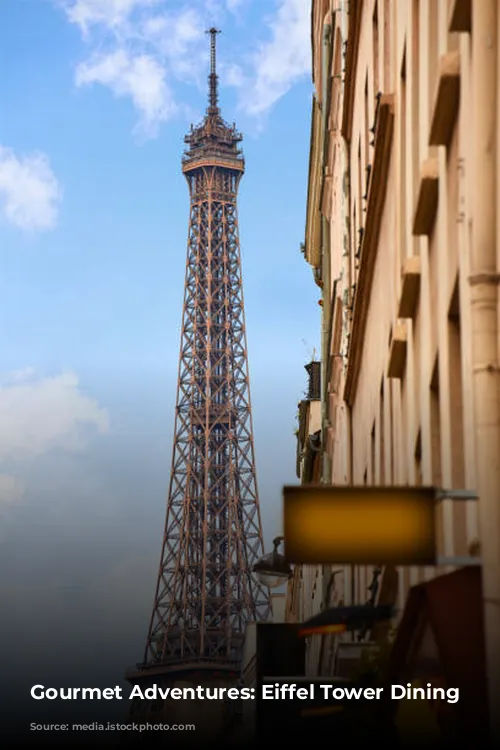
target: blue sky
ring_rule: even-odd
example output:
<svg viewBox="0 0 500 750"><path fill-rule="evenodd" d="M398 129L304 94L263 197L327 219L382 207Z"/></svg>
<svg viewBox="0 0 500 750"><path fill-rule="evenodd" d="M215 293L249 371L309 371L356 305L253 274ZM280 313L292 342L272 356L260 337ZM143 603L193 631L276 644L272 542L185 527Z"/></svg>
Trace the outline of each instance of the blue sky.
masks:
<svg viewBox="0 0 500 750"><path fill-rule="evenodd" d="M295 481L295 413L307 379L303 368L317 342L319 327L318 291L298 247L304 236L311 89L309 8L303 0L4 0L0 3L0 376L0 569L9 572L0 585L12 612L12 632L27 639L23 659L42 659L29 622L35 608L47 661L87 611L86 634L75 660L95 648L108 652L118 624L132 662L140 657L148 623L163 529L170 459L186 249L188 193L180 168L184 134L205 108L208 42L203 30L214 23L224 31L217 41L223 115L243 130L246 172L241 185L239 208L251 384L259 485L267 545L280 527L280 492L282 484Z"/></svg>

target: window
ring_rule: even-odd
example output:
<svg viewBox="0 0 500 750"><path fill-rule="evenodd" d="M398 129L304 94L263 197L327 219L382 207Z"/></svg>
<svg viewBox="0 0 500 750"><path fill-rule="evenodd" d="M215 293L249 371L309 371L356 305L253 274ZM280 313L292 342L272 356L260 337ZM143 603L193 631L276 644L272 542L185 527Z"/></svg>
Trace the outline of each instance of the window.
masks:
<svg viewBox="0 0 500 750"><path fill-rule="evenodd" d="M374 10L372 22L373 48L373 86L375 94L379 91L380 87L379 72L379 33L378 10L379 1L376 0L374 6Z"/></svg>
<svg viewBox="0 0 500 750"><path fill-rule="evenodd" d="M370 458L371 484L373 485L377 484L376 459L376 424L375 420L372 427L371 436L371 453Z"/></svg>
<svg viewBox="0 0 500 750"><path fill-rule="evenodd" d="M432 484L436 487L440 488L442 484L441 453L441 427L440 404L439 381L439 360L436 358L430 385L430 417L431 439L431 453L430 458L431 462ZM437 547L439 554L443 554L444 546L444 530L443 503L440 503L436 515L436 525Z"/></svg>
<svg viewBox="0 0 500 750"><path fill-rule="evenodd" d="M407 208L406 184L407 176L407 167L406 163L407 153L406 135L407 119L407 98L406 75L406 48L403 54L403 61L400 80L400 91L399 130L399 161L400 165L399 184L399 246L402 257L401 262L407 257L407 218L406 214ZM399 262L396 266L396 271L399 279Z"/></svg>
<svg viewBox="0 0 500 750"><path fill-rule="evenodd" d="M370 131L370 112L368 92L368 74L365 79L364 100L364 115L365 119L364 126L364 165L366 174L368 178L368 166L370 161L369 155ZM365 181L365 188L361 194L362 195L368 192L367 188L368 182L367 178Z"/></svg>
<svg viewBox="0 0 500 750"><path fill-rule="evenodd" d="M395 468L394 453L395 449L394 440L395 433L394 426L394 403L392 387L393 383L390 381L387 394L388 400L388 405L387 440L389 452L389 467L387 479L389 484L393 484L395 480Z"/></svg>
<svg viewBox="0 0 500 750"><path fill-rule="evenodd" d="M391 61L392 49L390 44L391 36L391 9L395 5L389 0L384 0L383 22L384 26L384 90L389 92L392 88L391 83Z"/></svg>
<svg viewBox="0 0 500 750"><path fill-rule="evenodd" d="M448 344L449 366L449 385L448 389L450 401L450 427L452 455L452 481L454 487L459 488L464 486L464 451L462 365L460 317L458 279L457 275L448 315Z"/></svg>
<svg viewBox="0 0 500 750"><path fill-rule="evenodd" d="M413 218L413 209L416 204L420 172L420 159L419 126L420 118L419 93L420 50L419 52L420 38L419 28L420 24L420 0L413 0L412 9L411 74L411 116L407 125L407 139L411 153L411 181L407 188L410 192L407 199L407 210L408 214L407 221L409 234L408 241L413 244L412 254L416 256L419 252L419 239L412 236L411 229Z"/></svg>
<svg viewBox="0 0 500 750"><path fill-rule="evenodd" d="M427 127L430 129L435 92L437 80L438 62L438 25L439 3L431 1L428 5L429 9L428 44L427 55L428 77L428 120ZM437 151L437 147L434 146L429 148L429 156L431 156Z"/></svg>
<svg viewBox="0 0 500 750"><path fill-rule="evenodd" d="M384 389L384 380L382 379L380 391L379 409L380 407L379 416L379 431L380 435L379 440L379 481L382 486L385 482L385 442L384 438L385 432L385 412Z"/></svg>
<svg viewBox="0 0 500 750"><path fill-rule="evenodd" d="M441 469L441 429L439 379L439 361L436 359L432 375L430 387L430 405L431 449L432 480L433 486L440 487L442 482Z"/></svg>
<svg viewBox="0 0 500 750"><path fill-rule="evenodd" d="M415 446L414 457L414 465L415 485L420 487L423 483L422 462L422 453L421 432L419 429Z"/></svg>
<svg viewBox="0 0 500 750"><path fill-rule="evenodd" d="M448 367L449 383L448 388L450 416L451 466L451 479L452 487L459 489L465 486L465 468L463 394L462 373L462 357L458 274L457 274L448 314ZM458 503L454 506L453 521L453 536L454 554L459 555L467 554L468 550L467 537L467 510L464 503Z"/></svg>

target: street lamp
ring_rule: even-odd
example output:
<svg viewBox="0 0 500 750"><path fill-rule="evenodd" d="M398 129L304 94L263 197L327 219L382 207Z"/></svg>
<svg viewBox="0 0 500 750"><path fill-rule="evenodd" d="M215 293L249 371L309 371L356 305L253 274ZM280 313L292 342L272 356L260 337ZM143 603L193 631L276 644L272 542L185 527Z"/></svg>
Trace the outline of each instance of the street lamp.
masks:
<svg viewBox="0 0 500 750"><path fill-rule="evenodd" d="M276 537L273 541L274 548L272 552L264 556L254 564L252 571L256 573L261 583L270 588L275 588L285 583L292 576L292 569L283 555L278 552L279 545L284 541L284 537Z"/></svg>

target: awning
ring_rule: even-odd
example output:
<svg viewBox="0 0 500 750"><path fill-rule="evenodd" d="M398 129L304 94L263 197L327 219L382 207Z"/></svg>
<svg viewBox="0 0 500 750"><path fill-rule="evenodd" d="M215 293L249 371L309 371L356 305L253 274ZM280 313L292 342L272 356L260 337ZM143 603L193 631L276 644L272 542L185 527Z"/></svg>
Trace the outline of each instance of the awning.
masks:
<svg viewBox="0 0 500 750"><path fill-rule="evenodd" d="M323 634L359 630L378 621L385 620L390 620L394 615L394 610L392 606L388 605L374 606L368 604L366 605L360 605L336 607L323 611L313 617L302 624L299 629L299 635L306 636L314 634Z"/></svg>

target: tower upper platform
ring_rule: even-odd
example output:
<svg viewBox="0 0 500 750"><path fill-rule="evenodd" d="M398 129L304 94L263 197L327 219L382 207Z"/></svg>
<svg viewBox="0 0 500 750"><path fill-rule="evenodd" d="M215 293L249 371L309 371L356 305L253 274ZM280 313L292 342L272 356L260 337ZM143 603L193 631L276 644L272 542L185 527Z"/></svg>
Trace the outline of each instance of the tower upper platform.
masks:
<svg viewBox="0 0 500 750"><path fill-rule="evenodd" d="M212 27L208 32L211 38L210 73L208 78L209 84L209 99L205 117L199 125L191 127L189 134L184 139L187 147L182 159L182 169L184 173L188 173L199 168L217 166L234 170L240 172L244 172L244 158L239 145L242 140L242 135L237 131L235 123L231 126L223 120L218 104L218 77L216 71L216 35L220 32Z"/></svg>

